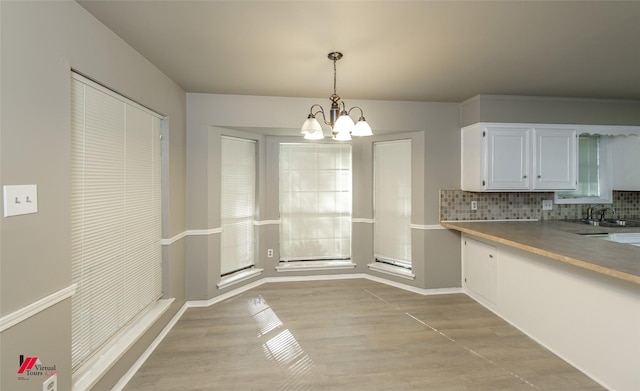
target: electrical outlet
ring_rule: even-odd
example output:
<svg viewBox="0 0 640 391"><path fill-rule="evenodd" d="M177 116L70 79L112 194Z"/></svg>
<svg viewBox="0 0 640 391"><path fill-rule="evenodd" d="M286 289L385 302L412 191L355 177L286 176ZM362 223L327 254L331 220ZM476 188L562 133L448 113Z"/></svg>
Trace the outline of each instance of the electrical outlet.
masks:
<svg viewBox="0 0 640 391"><path fill-rule="evenodd" d="M267 252L267 256L268 258L272 258L273 256L273 249L268 249Z"/></svg>
<svg viewBox="0 0 640 391"><path fill-rule="evenodd" d="M551 200L542 200L542 210L544 211L548 211L553 210L553 201Z"/></svg>
<svg viewBox="0 0 640 391"><path fill-rule="evenodd" d="M44 381L42 385L42 391L57 391L57 374L54 374Z"/></svg>
<svg viewBox="0 0 640 391"><path fill-rule="evenodd" d="M477 206L477 201L471 201L471 210L477 210L478 204Z"/></svg>

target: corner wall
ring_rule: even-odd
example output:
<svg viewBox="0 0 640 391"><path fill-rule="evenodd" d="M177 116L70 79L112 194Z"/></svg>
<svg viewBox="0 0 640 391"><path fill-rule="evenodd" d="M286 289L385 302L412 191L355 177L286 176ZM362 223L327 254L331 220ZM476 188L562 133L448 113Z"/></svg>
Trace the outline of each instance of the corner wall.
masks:
<svg viewBox="0 0 640 391"><path fill-rule="evenodd" d="M70 229L71 168L70 145L70 82L72 69L168 117L170 125L164 132L163 179L163 237L172 238L185 230L185 148L186 96L184 91L74 1L42 1L24 2L0 1L0 103L0 178L2 185L36 184L38 188L38 214L1 218L0 255L0 346L0 389L15 391L40 389L46 375L18 375L19 356L38 357L45 367L56 366L59 390L70 390L72 386L71 361L71 298L72 292ZM175 298L173 309L141 340L143 345L185 302L184 267L184 239L178 238L164 247L164 295ZM124 373L113 370L100 384L108 389ZM127 367L137 358L135 350L119 361L120 367ZM43 298L51 300L22 318L26 310Z"/></svg>

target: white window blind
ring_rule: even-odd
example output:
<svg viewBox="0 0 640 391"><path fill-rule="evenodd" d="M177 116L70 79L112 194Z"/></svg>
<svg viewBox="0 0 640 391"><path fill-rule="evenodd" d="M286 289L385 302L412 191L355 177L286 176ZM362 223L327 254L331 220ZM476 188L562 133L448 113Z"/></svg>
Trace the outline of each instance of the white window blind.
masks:
<svg viewBox="0 0 640 391"><path fill-rule="evenodd" d="M72 80L71 108L72 175L71 204L72 279L77 285L77 292L72 298L72 366L74 371L115 335L161 296L161 265L160 146L160 117L75 74Z"/></svg>
<svg viewBox="0 0 640 391"><path fill-rule="evenodd" d="M352 193L351 148L350 144L284 143L280 145L279 163L280 209L280 253L282 261L303 260L325 260L351 259L351 227Z"/></svg>
<svg viewBox="0 0 640 391"><path fill-rule="evenodd" d="M378 142L374 144L374 255L376 261L387 263L411 269L411 140L395 140L387 142Z"/></svg>
<svg viewBox="0 0 640 391"><path fill-rule="evenodd" d="M571 191L558 192L562 198L568 198L595 197L600 197L599 173L600 169L600 155L599 150L600 136L595 135L580 135L578 141L579 173L577 190Z"/></svg>
<svg viewBox="0 0 640 391"><path fill-rule="evenodd" d="M221 275L227 275L236 271L248 268L254 265L254 224L256 181L256 141L227 137L222 137L221 168L222 172L221 207L221 225L222 229L221 242Z"/></svg>

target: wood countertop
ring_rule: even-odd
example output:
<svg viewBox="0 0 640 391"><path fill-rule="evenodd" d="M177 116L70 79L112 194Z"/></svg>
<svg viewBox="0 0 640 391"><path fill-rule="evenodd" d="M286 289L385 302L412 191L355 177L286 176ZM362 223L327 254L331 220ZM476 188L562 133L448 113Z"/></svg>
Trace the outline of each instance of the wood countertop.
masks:
<svg viewBox="0 0 640 391"><path fill-rule="evenodd" d="M617 243L586 236L590 234L617 232L640 232L639 228L606 228L559 220L535 221L515 221L440 222L442 226L526 251L597 272L603 274L640 285L640 247L627 244Z"/></svg>

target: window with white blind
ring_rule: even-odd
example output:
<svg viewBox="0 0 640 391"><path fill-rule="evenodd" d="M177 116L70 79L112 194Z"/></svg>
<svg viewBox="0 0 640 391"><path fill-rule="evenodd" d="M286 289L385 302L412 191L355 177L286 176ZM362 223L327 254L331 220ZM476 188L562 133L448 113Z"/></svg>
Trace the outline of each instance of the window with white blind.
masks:
<svg viewBox="0 0 640 391"><path fill-rule="evenodd" d="M352 168L351 159L351 145L338 143L331 144L313 143L280 143L279 165L280 235L280 261L333 260L345 260L351 257Z"/></svg>
<svg viewBox="0 0 640 391"><path fill-rule="evenodd" d="M160 116L80 76L73 74L71 93L71 150L72 154L71 175L71 199L72 280L78 287L72 298L72 365L74 372L95 353L140 314L156 302L161 295L161 236L160 171L161 163Z"/></svg>
<svg viewBox="0 0 640 391"><path fill-rule="evenodd" d="M221 225L222 229L221 242L221 275L225 276L240 270L247 269L254 266L254 226L256 179L256 141L229 137L222 137L221 169L222 173L221 206Z"/></svg>
<svg viewBox="0 0 640 391"><path fill-rule="evenodd" d="M396 140L385 142L374 142L374 255L376 262L380 262L409 269L412 267L411 248L411 140Z"/></svg>
<svg viewBox="0 0 640 391"><path fill-rule="evenodd" d="M581 134L578 139L578 181L576 190L570 191L561 191L555 192L555 203L560 204L585 204L612 203L611 167L610 158L612 145L609 137L598 135Z"/></svg>

